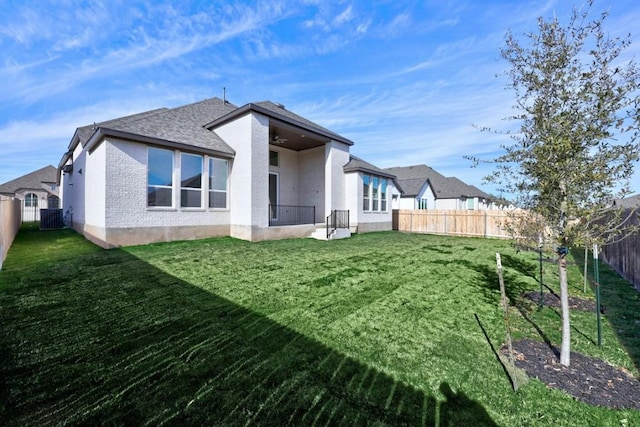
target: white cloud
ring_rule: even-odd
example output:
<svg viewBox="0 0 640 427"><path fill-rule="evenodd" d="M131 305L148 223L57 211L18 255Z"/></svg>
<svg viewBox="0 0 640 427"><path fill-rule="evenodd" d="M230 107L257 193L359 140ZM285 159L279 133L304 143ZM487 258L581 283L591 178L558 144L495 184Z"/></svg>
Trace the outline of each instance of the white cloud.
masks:
<svg viewBox="0 0 640 427"><path fill-rule="evenodd" d="M351 5L348 6L348 7L333 19L333 23L337 25L341 25L352 20L353 16L353 9Z"/></svg>

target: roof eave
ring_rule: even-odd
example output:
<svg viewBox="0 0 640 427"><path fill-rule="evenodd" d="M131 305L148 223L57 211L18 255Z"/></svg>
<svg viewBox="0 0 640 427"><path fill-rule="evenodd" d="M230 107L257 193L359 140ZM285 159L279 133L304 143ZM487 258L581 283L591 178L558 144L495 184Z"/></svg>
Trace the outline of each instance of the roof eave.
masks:
<svg viewBox="0 0 640 427"><path fill-rule="evenodd" d="M394 180L395 180L396 176L388 173L363 167L351 167L345 166L343 170L345 173L360 172L371 173L371 174Z"/></svg>
<svg viewBox="0 0 640 427"><path fill-rule="evenodd" d="M163 139L150 137L123 131L99 127L86 144L85 149L90 152L106 137L111 137L120 139L130 141L170 148L183 150L184 151L194 152L227 158L235 158L235 151L231 153L192 145Z"/></svg>

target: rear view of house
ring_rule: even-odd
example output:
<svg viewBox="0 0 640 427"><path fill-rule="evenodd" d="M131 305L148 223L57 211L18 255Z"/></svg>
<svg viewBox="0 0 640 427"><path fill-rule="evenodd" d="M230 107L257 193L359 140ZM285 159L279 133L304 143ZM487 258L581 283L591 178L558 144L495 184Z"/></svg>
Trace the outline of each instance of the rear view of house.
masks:
<svg viewBox="0 0 640 427"><path fill-rule="evenodd" d="M282 105L266 101L237 107L219 98L213 98L173 109L163 108L78 128L59 164L64 210L68 223L91 240L105 247L123 246L163 241L221 236L230 236L251 241L310 236L331 236L334 231L321 228L329 222L357 232L392 229L390 195L395 189L393 175L350 155L351 141L288 110ZM332 215L347 218L349 222L326 220Z"/></svg>

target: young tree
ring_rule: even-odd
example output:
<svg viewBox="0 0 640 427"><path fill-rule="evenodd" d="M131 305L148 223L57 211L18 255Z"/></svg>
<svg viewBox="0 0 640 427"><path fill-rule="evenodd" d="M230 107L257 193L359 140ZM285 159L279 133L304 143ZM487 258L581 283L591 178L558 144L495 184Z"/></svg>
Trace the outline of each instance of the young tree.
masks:
<svg viewBox="0 0 640 427"><path fill-rule="evenodd" d="M613 200L630 193L629 179L639 158L638 127L640 120L639 75L634 61L624 62L620 54L630 45L630 34L623 38L609 38L603 29L606 12L591 21L588 14L594 1L589 1L586 11L574 10L566 26L562 26L557 18L538 19L537 32L526 33L521 42L510 31L506 36L506 45L501 51L501 56L510 63L508 87L514 90L516 115L509 118L519 122L519 131L510 133L512 143L504 146L504 154L488 162L496 165L494 172L485 180L502 186L503 190L515 196L519 206L540 217L557 242L562 312L562 341L560 362L567 367L570 363L570 331L566 266L566 257L568 245L596 242L615 230L619 219L615 215L602 216Z"/></svg>

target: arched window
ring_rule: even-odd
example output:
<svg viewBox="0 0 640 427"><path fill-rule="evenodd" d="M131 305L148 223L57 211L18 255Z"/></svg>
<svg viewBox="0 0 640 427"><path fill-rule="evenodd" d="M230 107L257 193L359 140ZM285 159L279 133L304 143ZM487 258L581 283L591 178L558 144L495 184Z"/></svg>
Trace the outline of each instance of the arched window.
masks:
<svg viewBox="0 0 640 427"><path fill-rule="evenodd" d="M25 197L25 207L37 207L38 205L38 197L36 194L32 193L28 193Z"/></svg>
<svg viewBox="0 0 640 427"><path fill-rule="evenodd" d="M58 197L54 195L49 195L47 201L48 209L59 209L60 201Z"/></svg>

